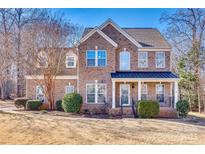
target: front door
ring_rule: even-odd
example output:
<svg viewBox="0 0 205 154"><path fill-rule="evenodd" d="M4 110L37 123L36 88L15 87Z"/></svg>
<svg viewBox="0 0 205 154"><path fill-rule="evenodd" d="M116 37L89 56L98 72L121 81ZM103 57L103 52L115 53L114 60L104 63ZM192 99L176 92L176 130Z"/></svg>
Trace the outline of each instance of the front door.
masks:
<svg viewBox="0 0 205 154"><path fill-rule="evenodd" d="M130 105L130 84L120 84L120 103L122 106L126 106Z"/></svg>

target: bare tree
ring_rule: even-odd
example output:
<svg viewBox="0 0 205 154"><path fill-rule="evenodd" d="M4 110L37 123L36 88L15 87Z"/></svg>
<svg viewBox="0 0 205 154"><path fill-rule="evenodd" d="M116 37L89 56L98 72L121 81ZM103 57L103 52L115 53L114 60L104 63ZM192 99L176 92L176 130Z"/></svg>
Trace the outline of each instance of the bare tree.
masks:
<svg viewBox="0 0 205 154"><path fill-rule="evenodd" d="M196 78L196 79L193 86L195 90L194 93L197 93L197 99L199 112L201 112L201 93L200 89L202 85L201 86L202 73L204 65L204 50L202 50L205 44L204 45L205 39L205 9L178 9L174 14L170 14L164 13L161 18L161 22L165 22L169 25L168 26L166 34L167 37L170 41L173 46L175 53L179 58L183 57L183 59L186 59L186 67L187 69L187 66L191 73L193 73Z"/></svg>
<svg viewBox="0 0 205 154"><path fill-rule="evenodd" d="M54 109L55 93L55 88L56 76L60 74L61 74L62 69L65 64L65 62L63 58L65 58L65 53L67 52L66 48L68 47L68 38L70 34L74 34L70 31L74 31L71 29L73 28L70 23L63 19L63 17L47 16L47 20L43 21L35 22L31 25L26 28L30 29L28 36L27 43L30 57L32 57L32 59L28 59L28 61L26 61L28 68L32 68L29 73L33 75L36 82L44 87L44 92L46 96L47 100L49 104L49 108L52 110ZM43 79L38 79L38 75L43 75ZM35 66L40 66L38 67Z"/></svg>
<svg viewBox="0 0 205 154"><path fill-rule="evenodd" d="M6 93L8 88L7 86L7 82L10 77L13 64L14 55L13 52L14 51L13 48L12 43L13 45L13 37L14 23L15 17L13 13L12 9L0 9L0 82L1 98L4 99L8 97L7 95L6 97L5 91Z"/></svg>
<svg viewBox="0 0 205 154"><path fill-rule="evenodd" d="M24 49L24 40L26 39L28 39L23 37L25 32L25 27L28 25L33 23L34 22L43 20L46 18L44 9L30 9L16 8L15 10L14 8L15 20L15 49L16 57L17 83L17 96L23 96L23 89L25 82L24 84L24 79L25 71L24 66L22 61L24 56L26 56L28 51Z"/></svg>

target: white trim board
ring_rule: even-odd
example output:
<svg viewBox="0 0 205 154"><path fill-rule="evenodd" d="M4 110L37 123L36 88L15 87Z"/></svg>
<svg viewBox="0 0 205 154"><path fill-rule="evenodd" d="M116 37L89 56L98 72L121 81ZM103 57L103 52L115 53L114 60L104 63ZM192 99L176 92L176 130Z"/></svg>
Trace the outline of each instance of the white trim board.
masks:
<svg viewBox="0 0 205 154"><path fill-rule="evenodd" d="M80 43L82 43L88 39L90 37L96 32L99 34L106 40L116 48L118 47L118 44L115 42L104 33L99 29L97 27L92 30L87 34L80 40Z"/></svg>
<svg viewBox="0 0 205 154"><path fill-rule="evenodd" d="M112 81L115 82L137 82L139 81L144 82L142 81L147 82L174 82L179 80L179 78L112 78Z"/></svg>
<svg viewBox="0 0 205 154"><path fill-rule="evenodd" d="M100 27L100 31L101 30L107 26L109 24L110 24L122 34L128 39L135 45L138 47L142 47L142 45L141 45L132 37L126 32L122 29L121 30L120 26L119 26L111 19L106 20Z"/></svg>
<svg viewBox="0 0 205 154"><path fill-rule="evenodd" d="M56 76L56 79L78 79L78 76L74 75L64 75L60 76ZM44 79L44 76L42 75L26 75L25 77L27 80L32 79Z"/></svg>

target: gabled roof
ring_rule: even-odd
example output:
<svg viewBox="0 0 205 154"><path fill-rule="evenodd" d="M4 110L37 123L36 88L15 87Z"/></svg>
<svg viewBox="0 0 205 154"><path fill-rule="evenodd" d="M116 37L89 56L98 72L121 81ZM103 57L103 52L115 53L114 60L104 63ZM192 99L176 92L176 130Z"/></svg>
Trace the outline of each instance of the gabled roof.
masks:
<svg viewBox="0 0 205 154"><path fill-rule="evenodd" d="M153 78L169 78L178 79L178 76L175 74L169 71L153 71L155 72L151 71L138 71L134 72L121 72L111 73L111 77L114 78L144 78L142 79L150 78L148 79Z"/></svg>
<svg viewBox="0 0 205 154"><path fill-rule="evenodd" d="M121 28L117 25L110 19L109 19L101 25L100 28L102 28L108 24L112 23L116 28L125 34L125 33L129 35L131 37L128 37L134 39L138 44L139 42L140 48L152 48L161 49L159 48L165 49L169 49L172 47L169 44L161 34L156 28ZM85 28L83 35L84 36L95 28Z"/></svg>
<svg viewBox="0 0 205 154"><path fill-rule="evenodd" d="M134 44L138 47L142 47L140 43L139 45L139 42L136 40L130 35L125 31L118 26L113 20L109 18L109 19L104 22L100 27L99 27L102 31L103 29L104 28L108 25L110 24L111 25L123 35Z"/></svg>
<svg viewBox="0 0 205 154"><path fill-rule="evenodd" d="M84 42L85 41L90 37L97 32L99 34L106 40L115 47L117 48L118 44L116 43L104 33L98 28L97 27L91 30L85 35L83 35L82 40L81 38L80 43Z"/></svg>

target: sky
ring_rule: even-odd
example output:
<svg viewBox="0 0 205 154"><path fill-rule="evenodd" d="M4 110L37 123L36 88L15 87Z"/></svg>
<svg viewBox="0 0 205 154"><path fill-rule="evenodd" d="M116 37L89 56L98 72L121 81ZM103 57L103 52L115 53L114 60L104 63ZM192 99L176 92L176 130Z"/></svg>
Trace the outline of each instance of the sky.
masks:
<svg viewBox="0 0 205 154"><path fill-rule="evenodd" d="M159 19L160 19L162 13L165 11L172 13L176 11L176 9L138 9L140 8L134 9L97 9L99 8L93 9L89 8L77 9L72 8L74 9L68 8L70 9L55 9L58 11L64 14L73 23L81 25L84 27L91 27L100 26L106 19L110 18L121 27L140 27L153 28L157 28L161 31L165 31L166 24L160 23Z"/></svg>

